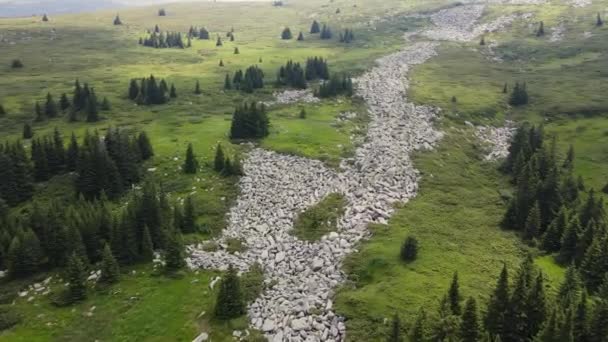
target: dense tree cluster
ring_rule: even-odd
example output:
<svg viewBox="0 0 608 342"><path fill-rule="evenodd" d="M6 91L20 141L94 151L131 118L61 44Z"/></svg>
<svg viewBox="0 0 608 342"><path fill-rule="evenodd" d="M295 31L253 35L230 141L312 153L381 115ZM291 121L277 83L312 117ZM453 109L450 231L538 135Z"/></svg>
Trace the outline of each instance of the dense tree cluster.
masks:
<svg viewBox="0 0 608 342"><path fill-rule="evenodd" d="M189 46L189 42L190 37L188 37L188 44L184 44L182 33L178 32L159 32L155 31L151 32L148 37L142 38L139 39L139 43L144 46L148 47L159 48L178 48L182 49Z"/></svg>
<svg viewBox="0 0 608 342"><path fill-rule="evenodd" d="M509 104L513 106L520 106L528 104L529 98L527 91L527 86L525 82L521 84L518 82L516 82L509 99ZM503 92L507 89L506 84Z"/></svg>
<svg viewBox="0 0 608 342"><path fill-rule="evenodd" d="M247 93L252 93L256 89L260 89L264 87L264 73L260 67L256 66L250 66L243 74L243 70L238 70L235 74L232 80L232 85L228 88L225 82L225 88L228 89L233 88L239 90L243 91Z"/></svg>
<svg viewBox="0 0 608 342"><path fill-rule="evenodd" d="M339 40L340 42L345 43L349 43L353 41L355 39L353 31L350 29L346 29L345 28L344 33L340 33Z"/></svg>
<svg viewBox="0 0 608 342"><path fill-rule="evenodd" d="M304 70L301 65L290 60L286 64L285 66L281 66L277 75L277 85L282 86L288 86L300 89L305 89L307 87Z"/></svg>
<svg viewBox="0 0 608 342"><path fill-rule="evenodd" d="M210 38L210 34L208 30L204 27L199 28L195 26L191 26L188 33L188 37L193 38L197 38L201 40L209 40Z"/></svg>
<svg viewBox="0 0 608 342"><path fill-rule="evenodd" d="M86 82L82 87L78 79L75 82L71 107L67 95L62 94L60 101L60 109L65 110L70 109L69 118L70 121L78 121L83 112L87 122L96 122L100 120L99 113L100 109L104 110L104 108L109 109L109 102L106 98L100 103L93 87L90 87Z"/></svg>
<svg viewBox="0 0 608 342"><path fill-rule="evenodd" d="M164 250L167 267L173 270L183 267L183 257L176 261L175 256L183 256L184 246L180 236L183 229L183 222L195 221L192 202L184 211L180 205L171 206L164 191L151 183L146 183L141 191L134 192L124 208L115 212L112 211L108 202L102 199L93 201L77 201L68 206L51 202L47 207L35 202L25 220L10 220L0 214L0 247L0 267L7 268L11 277L22 277L30 275L41 269L67 266L66 272L70 282L68 295L76 295L76 298L69 298L69 302L83 299L86 294L86 284L78 279L82 272L81 268L87 269L91 264L100 263L102 274L99 282L110 283L118 282L120 265L130 265L135 263L152 261L155 250ZM175 213L180 213L178 218Z"/></svg>
<svg viewBox="0 0 608 342"><path fill-rule="evenodd" d="M176 98L177 96L176 90L173 84L169 87L164 79L160 79L158 83L156 79L152 74L149 78L142 78L139 82L135 79L131 80L128 92L128 98L141 105L155 105L167 103L170 98Z"/></svg>
<svg viewBox="0 0 608 342"><path fill-rule="evenodd" d="M103 139L96 133L85 135L83 144L79 146L72 141L68 150L78 150L76 166L77 177L76 182L76 191L88 199L100 198L104 194L111 199L118 198L123 192L141 179L139 164L152 156L153 152L149 140L143 131L138 137L130 137L123 131L110 127Z"/></svg>
<svg viewBox="0 0 608 342"><path fill-rule="evenodd" d="M316 96L322 98L332 97L342 95L351 97L353 94L353 86L352 79L348 76L345 75L341 77L334 75L329 80L322 83L319 88L315 93Z"/></svg>
<svg viewBox="0 0 608 342"><path fill-rule="evenodd" d="M544 276L534 265L532 258L528 257L521 265L511 280L508 269L504 265L492 295L485 309L480 310L475 299L470 297L464 301L461 293L457 274L455 274L451 284L436 313L427 314L424 308L420 309L418 316L405 335L397 316L388 332L389 341L403 341L405 336L412 342L439 341L460 341L467 342L490 341L518 342L523 341L554 342L572 342L576 341L603 342L608 332L605 322L608 315L608 276L604 280L602 287L607 292L601 292L596 301L589 301L574 267L569 269L556 297L545 294Z"/></svg>
<svg viewBox="0 0 608 342"><path fill-rule="evenodd" d="M331 28L324 24L320 32L320 38L323 40L328 40L333 38L333 34L331 30Z"/></svg>
<svg viewBox="0 0 608 342"><path fill-rule="evenodd" d="M311 58L307 58L305 72L305 77L307 81L317 80L318 79L329 80L330 76L329 69L327 61L321 57L315 57Z"/></svg>
<svg viewBox="0 0 608 342"><path fill-rule="evenodd" d="M235 109L232 120L230 132L230 138L238 140L241 139L260 139L266 137L269 133L269 120L266 113L266 109L264 104L259 105L253 101L249 106L246 102Z"/></svg>
<svg viewBox="0 0 608 342"><path fill-rule="evenodd" d="M30 199L33 193L32 165L23 145L19 140L12 143L7 143L0 145L0 210L5 203L11 207Z"/></svg>
<svg viewBox="0 0 608 342"><path fill-rule="evenodd" d="M576 179L573 173L574 152L571 147L563 161L557 157L555 137L550 143L545 143L545 135L542 127L522 126L517 132L510 147L510 152L503 169L511 175L516 186L516 190L504 218L503 223L506 228L520 231L526 240L537 244L546 251L557 254L557 260L566 265L573 264L578 267L588 288L592 291L597 290L608 269L608 231L606 225L606 216L603 200L593 189L586 189L581 178Z"/></svg>

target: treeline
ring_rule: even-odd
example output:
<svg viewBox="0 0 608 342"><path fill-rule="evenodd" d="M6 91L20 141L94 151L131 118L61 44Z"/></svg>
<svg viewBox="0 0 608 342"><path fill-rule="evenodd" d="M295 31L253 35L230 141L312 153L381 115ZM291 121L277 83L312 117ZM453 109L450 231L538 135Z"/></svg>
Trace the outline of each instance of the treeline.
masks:
<svg viewBox="0 0 608 342"><path fill-rule="evenodd" d="M155 105L168 103L169 99L178 97L174 83L169 87L164 79L160 79L159 83L152 74L150 77L139 80L135 79L131 79L128 91L128 98L140 105Z"/></svg>
<svg viewBox="0 0 608 342"><path fill-rule="evenodd" d="M608 271L608 231L606 223L606 215L603 200L593 189L587 189L581 179L574 176L574 151L572 146L563 161L556 154L556 138L547 143L542 126L538 127L525 125L518 129L510 146L509 155L502 168L511 176L517 188L502 222L506 228L520 231L524 239L550 253L556 253L557 261L565 265L573 264L579 269L589 290L596 291L600 285L604 276Z"/></svg>
<svg viewBox="0 0 608 342"><path fill-rule="evenodd" d="M74 257L88 269L91 265L106 261L104 247L108 246L112 259L117 260L120 265L129 265L137 263L153 261L155 250L164 250L167 268L178 269L184 266L183 244L181 240L181 233L191 233L198 230L196 222L196 209L191 198L187 198L183 205L177 204L171 205L164 190L148 182L141 191L133 193L125 208L113 212L108 202L103 199L92 201L77 201L67 207L52 202L47 206L34 202L29 214L22 220L16 220L7 216L4 211L0 211L0 255L0 267L8 269L10 276L15 278L28 276L40 270L58 267L70 266L70 260Z"/></svg>
<svg viewBox="0 0 608 342"><path fill-rule="evenodd" d="M187 38L187 42L185 45L182 37L182 33L178 32L151 32L148 37L143 38L143 37L139 39L139 44L147 47L160 48L178 48L183 49L191 46L191 42L189 37Z"/></svg>
<svg viewBox="0 0 608 342"><path fill-rule="evenodd" d="M99 111L107 111L111 109L110 103L106 97L99 101L94 89L86 83L83 85L76 79L71 101L66 93L62 94L58 103L50 93L47 93L46 100L42 106L38 101L35 105L35 121L39 122L44 120L56 118L62 113L68 112L68 121L73 122L78 121L84 118L88 122L96 122L100 120Z"/></svg>
<svg viewBox="0 0 608 342"><path fill-rule="evenodd" d="M406 335L396 314L387 340L391 342L403 341L403 336L407 335L409 342L452 341L475 342L479 341L496 342L517 342L526 341L549 342L605 342L608 335L608 327L605 323L608 316L608 275L603 282L598 300L589 300L574 267L569 269L555 297L546 293L545 277L534 265L532 258L528 257L512 277L506 266L503 267L495 288L486 308L480 310L474 297L468 297L465 301L460 290L458 274L454 275L451 285L442 300L436 312L427 312L425 308L420 308L417 319L408 327Z"/></svg>
<svg viewBox="0 0 608 342"><path fill-rule="evenodd" d="M269 120L266 113L266 109L264 104L259 105L253 101L249 106L247 103L237 106L233 115L230 131L230 138L235 140L248 139L260 139L266 137L269 133Z"/></svg>
<svg viewBox="0 0 608 342"><path fill-rule="evenodd" d="M260 89L264 87L264 73L260 67L256 66L251 66L244 71L240 70L236 71L231 81L229 73L226 76L224 86L226 90L234 89L243 91L247 93L252 93L256 89Z"/></svg>

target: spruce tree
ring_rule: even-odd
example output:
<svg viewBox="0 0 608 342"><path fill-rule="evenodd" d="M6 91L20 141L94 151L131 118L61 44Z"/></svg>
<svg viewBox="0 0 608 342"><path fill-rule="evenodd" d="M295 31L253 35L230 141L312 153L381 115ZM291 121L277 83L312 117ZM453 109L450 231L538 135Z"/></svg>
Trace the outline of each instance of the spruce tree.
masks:
<svg viewBox="0 0 608 342"><path fill-rule="evenodd" d="M188 196L185 201L181 228L183 233L189 234L190 233L195 233L197 229L196 218L196 212L192 196Z"/></svg>
<svg viewBox="0 0 608 342"><path fill-rule="evenodd" d="M425 342L429 341L429 336L430 334L428 324L428 320L426 312L423 307L419 311L415 322L409 333L409 342Z"/></svg>
<svg viewBox="0 0 608 342"><path fill-rule="evenodd" d="M544 23L542 20L539 25L538 29L536 33L536 36L539 37L544 36L545 32L544 27Z"/></svg>
<svg viewBox="0 0 608 342"><path fill-rule="evenodd" d="M239 279L236 271L231 264L228 270L221 282L215 306L215 317L221 320L227 320L239 317L245 313L245 303L243 297Z"/></svg>
<svg viewBox="0 0 608 342"><path fill-rule="evenodd" d="M27 140L32 138L33 137L33 133L31 125L29 123L25 123L23 129L23 133L22 136L24 137L22 138Z"/></svg>
<svg viewBox="0 0 608 342"><path fill-rule="evenodd" d="M573 335L574 341L587 342L589 341L589 332L588 328L589 324L588 319L587 294L584 291L581 299L577 305L573 317Z"/></svg>
<svg viewBox="0 0 608 342"><path fill-rule="evenodd" d="M80 150L77 139L74 133L72 133L70 141L70 143L66 152L66 166L69 172L70 171L75 171L76 169L79 156L79 152Z"/></svg>
<svg viewBox="0 0 608 342"><path fill-rule="evenodd" d="M394 314L391 325L391 327L389 335L387 339L387 342L403 342L403 338L401 336L401 325L399 316L396 314Z"/></svg>
<svg viewBox="0 0 608 342"><path fill-rule="evenodd" d="M307 113L305 109L306 108L302 108L299 114L299 118L302 119L306 119L307 115Z"/></svg>
<svg viewBox="0 0 608 342"><path fill-rule="evenodd" d="M152 146L148 137L145 131L139 134L137 138L137 143L138 149L141 155L141 159L143 160L147 160L151 158L154 154Z"/></svg>
<svg viewBox="0 0 608 342"><path fill-rule="evenodd" d="M599 12L597 14L596 22L596 26L601 27L599 26L603 26L603 21Z"/></svg>
<svg viewBox="0 0 608 342"><path fill-rule="evenodd" d="M99 121L98 110L98 106L97 99L95 95L94 91L91 87L90 93L86 102L87 122L95 122Z"/></svg>
<svg viewBox="0 0 608 342"><path fill-rule="evenodd" d="M578 233L580 230L580 223L579 218L575 217L570 220L563 234L561 241L561 248L557 257L558 261L563 264L567 264L574 260L575 255L576 257L578 238Z"/></svg>
<svg viewBox="0 0 608 342"><path fill-rule="evenodd" d="M46 15L48 14L44 14L42 20L44 22L48 22L49 20L48 16Z"/></svg>
<svg viewBox="0 0 608 342"><path fill-rule="evenodd" d="M154 258L153 242L151 236L150 231L147 225L144 225L143 231L142 233L141 242L139 250L139 257L142 262L151 262Z"/></svg>
<svg viewBox="0 0 608 342"><path fill-rule="evenodd" d="M70 257L66 269L66 276L69 283L68 288L66 300L70 303L74 303L86 299L87 295L86 283L86 272L84 264L80 258L74 253Z"/></svg>
<svg viewBox="0 0 608 342"><path fill-rule="evenodd" d="M106 243L104 246L102 258L101 268L101 272L99 282L107 284L112 284L118 282L120 277L120 269L118 263L113 255L109 245Z"/></svg>
<svg viewBox="0 0 608 342"><path fill-rule="evenodd" d="M544 324L542 329L534 341L541 342L559 342L559 330L560 318L556 309L554 308L551 313L551 314Z"/></svg>
<svg viewBox="0 0 608 342"><path fill-rule="evenodd" d="M582 292L582 285L579 273L575 266L576 265L570 265L567 270L563 281L559 289L557 297L558 302L561 306L563 310L567 310L573 307L579 303Z"/></svg>
<svg viewBox="0 0 608 342"><path fill-rule="evenodd" d="M104 97L100 106L100 109L104 111L107 111L111 110L111 105L107 97Z"/></svg>
<svg viewBox="0 0 608 342"><path fill-rule="evenodd" d="M4 117L7 113L5 109L1 103L0 105L0 117Z"/></svg>
<svg viewBox="0 0 608 342"><path fill-rule="evenodd" d="M137 85L137 80L133 79L131 79L129 88L128 95L129 99L134 100L136 100L140 92L140 89L138 83Z"/></svg>
<svg viewBox="0 0 608 342"><path fill-rule="evenodd" d="M195 94L199 95L203 93L202 92L201 90L199 81L197 80L195 85L194 94Z"/></svg>
<svg viewBox="0 0 608 342"><path fill-rule="evenodd" d="M319 23L315 20L314 20L311 26L310 32L311 34L315 34L320 32L320 27Z"/></svg>
<svg viewBox="0 0 608 342"><path fill-rule="evenodd" d="M113 23L115 26L120 25L122 25L122 22L118 14L117 14L113 22Z"/></svg>
<svg viewBox="0 0 608 342"><path fill-rule="evenodd" d="M448 293L450 308L453 315L459 316L462 311L460 301L461 299L459 289L458 273L456 271L453 276L451 284Z"/></svg>
<svg viewBox="0 0 608 342"><path fill-rule="evenodd" d="M478 342L481 336L478 315L477 307L476 302L474 298L470 297L466 302L464 311L462 317L460 328L460 337L463 342Z"/></svg>
<svg viewBox="0 0 608 342"><path fill-rule="evenodd" d="M230 90L232 89L232 85L230 75L228 74L227 73L225 77L224 88L226 90Z"/></svg>
<svg viewBox="0 0 608 342"><path fill-rule="evenodd" d="M506 330L507 325L511 323L506 321L506 316L509 306L509 300L510 296L509 289L508 271L506 265L504 265L498 281L487 308L487 313L484 320L484 324L486 329L493 337L498 335L503 336Z"/></svg>
<svg viewBox="0 0 608 342"><path fill-rule="evenodd" d="M234 50L234 54L238 54L236 55L240 54L239 48L237 47L235 47Z"/></svg>
<svg viewBox="0 0 608 342"><path fill-rule="evenodd" d="M186 153L186 158L184 163L183 168L184 173L189 174L193 174L197 173L198 167L198 162L195 156L194 157L193 147L191 143L188 146Z"/></svg>
<svg viewBox="0 0 608 342"><path fill-rule="evenodd" d="M304 41L304 36L302 32L300 31L297 38L297 41Z"/></svg>
<svg viewBox="0 0 608 342"><path fill-rule="evenodd" d="M285 40L289 40L293 38L291 31L287 26L282 32L281 35L281 39Z"/></svg>
<svg viewBox="0 0 608 342"><path fill-rule="evenodd" d="M34 109L35 113L35 121L38 122L43 121L45 118L44 112L43 111L38 101L37 103L36 101Z"/></svg>
<svg viewBox="0 0 608 342"><path fill-rule="evenodd" d="M175 88L174 84L171 84L170 91L170 95L169 95L171 99L177 98L176 88Z"/></svg>
<svg viewBox="0 0 608 342"><path fill-rule="evenodd" d="M70 102L68 98L66 93L63 93L61 96L59 105L61 110L64 111L66 111L70 106Z"/></svg>
<svg viewBox="0 0 608 342"><path fill-rule="evenodd" d="M185 267L186 263L184 259L184 247L181 235L178 231L173 231L168 234L166 246L165 251L165 270L170 273L177 271Z"/></svg>
<svg viewBox="0 0 608 342"><path fill-rule="evenodd" d="M46 101L45 105L44 110L45 115L49 118L53 118L56 117L58 112L57 105L54 100L51 94L47 93Z"/></svg>
<svg viewBox="0 0 608 342"><path fill-rule="evenodd" d="M214 170L217 172L221 172L224 170L224 166L225 158L221 144L217 144L216 151L214 161Z"/></svg>
<svg viewBox="0 0 608 342"><path fill-rule="evenodd" d="M541 216L539 205L537 201L529 212L525 223L524 232L524 236L526 240L531 240L537 237L541 229Z"/></svg>
<svg viewBox="0 0 608 342"><path fill-rule="evenodd" d="M222 38L218 36L216 42L216 47L220 47L224 45L223 44L221 39Z"/></svg>
<svg viewBox="0 0 608 342"><path fill-rule="evenodd" d="M224 67L224 63L222 59L221 59L219 63L219 67Z"/></svg>
<svg viewBox="0 0 608 342"><path fill-rule="evenodd" d="M530 291L531 291L526 304L526 316L528 320L529 332L529 337L531 338L537 335L546 319L547 309L546 299L544 289L544 278L542 272L539 272Z"/></svg>

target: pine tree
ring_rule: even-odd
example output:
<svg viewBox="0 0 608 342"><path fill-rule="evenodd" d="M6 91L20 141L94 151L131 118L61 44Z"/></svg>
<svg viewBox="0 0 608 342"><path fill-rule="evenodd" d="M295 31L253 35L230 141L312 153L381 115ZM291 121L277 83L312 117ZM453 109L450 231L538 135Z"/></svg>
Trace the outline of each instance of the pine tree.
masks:
<svg viewBox="0 0 608 342"><path fill-rule="evenodd" d="M281 39L285 40L289 40L293 38L291 31L287 26L282 32L281 35Z"/></svg>
<svg viewBox="0 0 608 342"><path fill-rule="evenodd" d="M581 342L589 342L588 318L587 299L587 295L584 291L581 299L577 305L573 317L573 335L574 341Z"/></svg>
<svg viewBox="0 0 608 342"><path fill-rule="evenodd" d="M170 98L175 99L173 98L177 98L176 88L175 88L174 84L171 84L170 91Z"/></svg>
<svg viewBox="0 0 608 342"><path fill-rule="evenodd" d="M561 248L557 257L558 261L563 264L567 264L574 260L574 258L576 255L578 239L578 233L580 230L580 223L578 218L575 217L570 220L563 234L561 241Z"/></svg>
<svg viewBox="0 0 608 342"><path fill-rule="evenodd" d="M197 173L198 167L198 160L197 162L195 155L194 157L193 147L191 143L188 146L186 154L186 158L184 163L183 168L184 173L189 174L193 174Z"/></svg>
<svg viewBox="0 0 608 342"><path fill-rule="evenodd" d="M197 231L196 216L196 212L193 199L191 196L188 196L185 201L184 209L181 228L183 233L193 233Z"/></svg>
<svg viewBox="0 0 608 342"><path fill-rule="evenodd" d="M141 155L141 159L143 160L147 160L154 156L153 148L152 147L149 139L145 131L139 134L137 138L137 143L138 149Z"/></svg>
<svg viewBox="0 0 608 342"><path fill-rule="evenodd" d="M461 299L459 289L458 273L456 271L453 276L451 284L448 293L450 308L453 315L459 316L462 312L460 301Z"/></svg>
<svg viewBox="0 0 608 342"><path fill-rule="evenodd" d="M542 329L535 340L535 341L540 342L559 342L559 323L560 317L558 317L558 313L556 309L553 309L549 318L544 324Z"/></svg>
<svg viewBox="0 0 608 342"><path fill-rule="evenodd" d="M220 47L224 45L223 44L221 39L222 38L218 36L217 39L216 43L216 47Z"/></svg>
<svg viewBox="0 0 608 342"><path fill-rule="evenodd" d="M391 328L387 342L403 342L403 338L401 336L401 325L399 317L396 313L392 318Z"/></svg>
<svg viewBox="0 0 608 342"><path fill-rule="evenodd" d="M425 342L429 341L429 334L430 336L428 325L428 320L426 312L422 307L418 313L416 320L413 327L411 329L409 335L409 342Z"/></svg>
<svg viewBox="0 0 608 342"><path fill-rule="evenodd" d="M470 297L466 302L464 311L462 317L462 321L460 327L460 336L463 342L475 342L479 341L481 335L480 333L480 329L476 302L474 298Z"/></svg>
<svg viewBox="0 0 608 342"><path fill-rule="evenodd" d="M48 118L52 118L56 117L58 112L57 105L54 100L51 94L47 93L46 101L44 109L44 113Z"/></svg>
<svg viewBox="0 0 608 342"><path fill-rule="evenodd" d="M69 303L74 303L86 299L87 295L86 280L86 272L85 267L83 263L79 257L75 253L70 256L66 269L66 275L69 283L68 287L67 298L66 298Z"/></svg>
<svg viewBox="0 0 608 342"><path fill-rule="evenodd" d="M537 37L544 36L545 33L544 28L544 23L542 20L539 25L539 27L536 33L536 35Z"/></svg>
<svg viewBox="0 0 608 342"><path fill-rule="evenodd" d="M120 277L120 269L118 263L114 257L111 250L109 245L106 243L104 247L103 252L101 267L101 274L99 280L99 282L107 284L112 284L118 282Z"/></svg>
<svg viewBox="0 0 608 342"><path fill-rule="evenodd" d="M299 118L302 119L306 119L307 115L307 113L305 109L306 108L302 108L299 114Z"/></svg>
<svg viewBox="0 0 608 342"><path fill-rule="evenodd" d="M114 25L122 25L122 22L118 14L117 14L113 22Z"/></svg>
<svg viewBox="0 0 608 342"><path fill-rule="evenodd" d="M509 306L509 300L510 296L509 289L508 271L506 265L504 265L495 289L493 293L487 308L487 313L484 320L484 324L486 329L491 335L496 336L498 335L503 336L509 323L506 320L506 316Z"/></svg>
<svg viewBox="0 0 608 342"><path fill-rule="evenodd" d="M603 21L599 12L597 14L596 22L596 26L601 27L599 26L603 26Z"/></svg>
<svg viewBox="0 0 608 342"><path fill-rule="evenodd" d="M61 110L64 111L66 111L70 106L70 102L68 98L66 93L63 93L61 96L59 105Z"/></svg>
<svg viewBox="0 0 608 342"><path fill-rule="evenodd" d="M302 32L300 31L297 38L297 41L304 41L304 36Z"/></svg>
<svg viewBox="0 0 608 342"><path fill-rule="evenodd" d="M243 297L239 279L235 270L231 264L228 270L221 282L219 291L217 297L215 309L215 317L221 320L227 320L239 317L245 313L245 303Z"/></svg>
<svg viewBox="0 0 608 342"><path fill-rule="evenodd" d="M222 59L221 59L219 63L219 67L224 67L224 63Z"/></svg>
<svg viewBox="0 0 608 342"><path fill-rule="evenodd" d="M107 111L111 110L111 105L107 97L104 97L100 106L100 109L104 111Z"/></svg>
<svg viewBox="0 0 608 342"><path fill-rule="evenodd" d="M238 54L236 55L240 54L239 48L237 47L235 47L234 52L234 54Z"/></svg>
<svg viewBox="0 0 608 342"><path fill-rule="evenodd" d="M575 266L576 265L570 265L567 270L563 281L559 289L557 297L558 301L562 308L562 309L567 310L575 306L579 303L582 292L582 285L579 273Z"/></svg>
<svg viewBox="0 0 608 342"><path fill-rule="evenodd" d="M538 202L536 202L530 211L526 220L524 230L524 236L527 240L531 240L537 237L540 231L541 227L541 221L540 210Z"/></svg>
<svg viewBox="0 0 608 342"><path fill-rule="evenodd" d="M214 160L214 170L217 172L221 172L224 170L224 166L225 158L221 144L218 144L216 148L216 152Z"/></svg>
<svg viewBox="0 0 608 342"><path fill-rule="evenodd" d="M201 90L199 81L197 79L194 91L194 95L195 94L199 95L203 93L202 92Z"/></svg>
<svg viewBox="0 0 608 342"><path fill-rule="evenodd" d="M1 103L0 106L0 117L4 117L7 113L5 109L2 105Z"/></svg>
<svg viewBox="0 0 608 342"><path fill-rule="evenodd" d="M227 73L225 77L224 88L226 90L230 90L232 89L232 85L230 75L228 74Z"/></svg>
<svg viewBox="0 0 608 342"><path fill-rule="evenodd" d="M128 93L129 99L134 100L136 100L139 94L140 94L140 90L136 80L135 79L131 79Z"/></svg>
<svg viewBox="0 0 608 342"><path fill-rule="evenodd" d="M541 328L546 318L547 310L546 300L544 290L544 279L543 274L539 272L530 291L531 291L526 304L526 316L528 320L529 332L529 337L531 338L537 335Z"/></svg>
<svg viewBox="0 0 608 342"><path fill-rule="evenodd" d="M22 133L23 139L30 139L34 136L31 125L29 123L25 123L23 129L23 135Z"/></svg>
<svg viewBox="0 0 608 342"><path fill-rule="evenodd" d="M165 251L165 270L168 272L174 272L179 270L186 266L186 263L184 259L184 247L181 235L178 231L174 231L168 234L167 243Z"/></svg>
<svg viewBox="0 0 608 342"><path fill-rule="evenodd" d="M48 22L49 20L48 16L46 15L48 14L44 14L42 20L44 22Z"/></svg>
<svg viewBox="0 0 608 342"><path fill-rule="evenodd" d="M35 121L38 122L43 121L45 118L44 112L43 111L38 101L37 103L36 101L34 109L35 113Z"/></svg>
<svg viewBox="0 0 608 342"><path fill-rule="evenodd" d="M311 26L310 32L311 34L315 34L320 32L320 27L319 23L315 20L314 20Z"/></svg>
<svg viewBox="0 0 608 342"><path fill-rule="evenodd" d="M144 225L143 231L142 233L141 242L139 250L139 257L142 262L151 262L154 258L153 242L151 236L150 231L147 225Z"/></svg>
<svg viewBox="0 0 608 342"><path fill-rule="evenodd" d="M79 156L79 147L78 142L74 133L72 133L70 141L70 143L66 152L66 164L68 171L75 171L76 169Z"/></svg>

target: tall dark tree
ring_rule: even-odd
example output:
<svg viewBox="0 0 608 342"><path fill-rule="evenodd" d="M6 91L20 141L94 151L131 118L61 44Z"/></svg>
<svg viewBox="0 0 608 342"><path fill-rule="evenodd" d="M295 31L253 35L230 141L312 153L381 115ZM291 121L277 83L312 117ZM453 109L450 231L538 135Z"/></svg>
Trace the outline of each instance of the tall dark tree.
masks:
<svg viewBox="0 0 608 342"><path fill-rule="evenodd" d="M506 265L502 269L499 279L489 302L486 315L484 321L485 329L493 336L502 336L505 334L507 327L510 322L506 321L507 317L507 313L510 303L510 297L508 273Z"/></svg>
<svg viewBox="0 0 608 342"><path fill-rule="evenodd" d="M245 313L245 304L239 279L235 270L231 264L228 270L221 282L216 302L215 311L215 317L222 320L227 320L239 317Z"/></svg>
<svg viewBox="0 0 608 342"><path fill-rule="evenodd" d="M83 262L76 254L72 254L69 259L66 269L66 274L68 282L69 282L67 294L66 293L68 302L73 303L83 300L87 298L86 278L86 270Z"/></svg>
<svg viewBox="0 0 608 342"><path fill-rule="evenodd" d="M477 307L476 302L474 298L470 297L466 302L464 311L462 317L460 328L460 337L463 342L476 342L480 340L481 334L481 329L479 323Z"/></svg>
<svg viewBox="0 0 608 342"><path fill-rule="evenodd" d="M217 172L222 172L224 169L225 158L221 144L217 144L216 151L214 161L214 170Z"/></svg>
<svg viewBox="0 0 608 342"><path fill-rule="evenodd" d="M430 340L430 335L428 318L425 309L421 308L417 315L416 321L415 322L409 333L409 342L426 342Z"/></svg>
<svg viewBox="0 0 608 342"><path fill-rule="evenodd" d="M198 162L194 154L192 144L190 143L187 148L185 161L183 167L183 169L184 173L189 174L193 174L197 173L198 167Z"/></svg>
<svg viewBox="0 0 608 342"><path fill-rule="evenodd" d="M147 160L151 158L154 154L152 146L146 132L142 132L138 135L137 139L137 143L139 151L141 155L141 159L143 160Z"/></svg>
<svg viewBox="0 0 608 342"><path fill-rule="evenodd" d="M194 94L200 95L201 93L202 95L202 92L199 81L197 80L195 85Z"/></svg>
<svg viewBox="0 0 608 342"><path fill-rule="evenodd" d="M604 23L602 18L601 17L600 13L598 11L596 19L596 26L601 27L599 26L603 26Z"/></svg>
<svg viewBox="0 0 608 342"><path fill-rule="evenodd" d="M539 24L539 26L536 32L536 37L537 35L539 37L544 36L545 32L544 27L544 23L542 20Z"/></svg>
<svg viewBox="0 0 608 342"><path fill-rule="evenodd" d="M459 287L458 274L456 271L453 276L451 284L448 293L449 302L451 311L452 311L453 315L460 315L462 312L461 304L460 303L461 299Z"/></svg>
<svg viewBox="0 0 608 342"><path fill-rule="evenodd" d="M7 113L5 109L1 103L0 105L0 117L4 117Z"/></svg>
<svg viewBox="0 0 608 342"><path fill-rule="evenodd" d="M118 25L122 25L122 22L119 15L117 14L113 22L113 24L117 26Z"/></svg>
<svg viewBox="0 0 608 342"><path fill-rule="evenodd" d="M304 36L302 32L300 31L297 38L297 41L304 41Z"/></svg>
<svg viewBox="0 0 608 342"><path fill-rule="evenodd" d="M44 108L44 114L49 118L53 118L57 116L58 112L57 105L55 101L50 93L47 94L45 105Z"/></svg>
<svg viewBox="0 0 608 342"><path fill-rule="evenodd" d="M314 20L311 26L310 32L311 34L315 34L320 32L320 27L319 23L315 20Z"/></svg>
<svg viewBox="0 0 608 342"><path fill-rule="evenodd" d="M403 340L401 332L401 325L399 316L396 313L393 317L390 330L389 335L387 339L387 342L403 342Z"/></svg>
<svg viewBox="0 0 608 342"><path fill-rule="evenodd" d="M66 111L70 106L70 101L66 93L63 93L61 96L59 104L60 108L62 111Z"/></svg>
<svg viewBox="0 0 608 342"><path fill-rule="evenodd" d="M185 201L181 228L183 233L189 234L190 233L194 233L197 231L196 216L196 210L194 204L193 198L190 196L188 196Z"/></svg>
<svg viewBox="0 0 608 342"><path fill-rule="evenodd" d="M120 269L118 263L114 257L111 250L109 245L107 243L104 247L103 252L101 267L101 272L99 282L107 284L112 284L118 282L120 278Z"/></svg>
<svg viewBox="0 0 608 342"><path fill-rule="evenodd" d="M23 135L22 133L23 139L30 139L34 136L33 131L31 126L29 123L25 123L23 127Z"/></svg>

